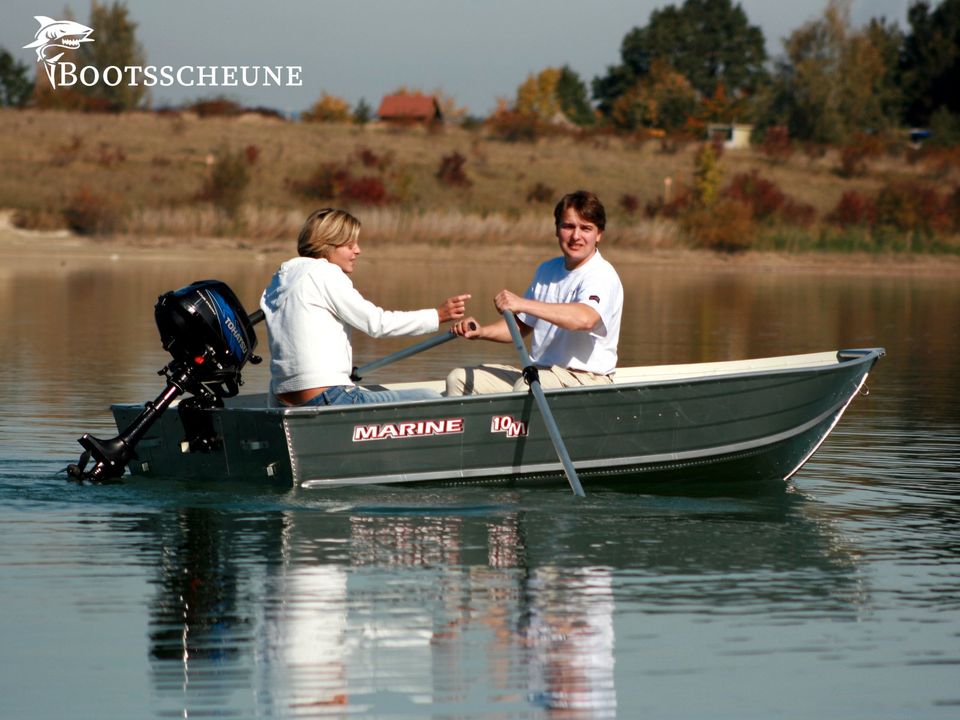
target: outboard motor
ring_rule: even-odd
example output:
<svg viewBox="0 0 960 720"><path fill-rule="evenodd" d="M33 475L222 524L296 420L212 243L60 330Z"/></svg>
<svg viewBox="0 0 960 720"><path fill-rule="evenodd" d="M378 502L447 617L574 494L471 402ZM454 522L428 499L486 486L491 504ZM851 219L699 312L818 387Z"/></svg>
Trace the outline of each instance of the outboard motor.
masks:
<svg viewBox="0 0 960 720"><path fill-rule="evenodd" d="M242 382L241 371L246 363L258 364L262 358L253 354L257 341L253 326L264 318L260 309L248 316L234 293L224 282L206 279L160 296L155 307L155 317L163 347L174 359L159 372L167 378L167 387L153 402L146 402L144 411L117 437L105 441L85 433L78 441L84 449L77 464L71 464L67 469L69 479L78 482L106 483L119 481L128 462L136 457L135 446L161 414L179 396L188 392L192 397L180 402L180 412L189 441L198 451L208 451L216 447L217 440L203 420L210 416L202 411L223 406L223 399L236 395ZM91 457L96 463L88 472L86 466Z"/></svg>

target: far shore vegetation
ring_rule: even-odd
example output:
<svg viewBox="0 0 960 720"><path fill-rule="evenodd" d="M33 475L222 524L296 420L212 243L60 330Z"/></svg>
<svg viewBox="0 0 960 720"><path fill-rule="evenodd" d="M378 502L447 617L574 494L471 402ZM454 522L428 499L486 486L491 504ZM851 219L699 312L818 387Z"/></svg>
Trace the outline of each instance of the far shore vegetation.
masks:
<svg viewBox="0 0 960 720"><path fill-rule="evenodd" d="M361 218L367 238L434 245L539 244L552 233L552 207L561 194L581 187L596 192L608 207L608 244L641 250L702 248L727 254L748 250L960 254L960 18L960 0L912 4L907 32L878 19L859 29L850 26L848 1L828 0L823 16L784 39L785 56L770 64L761 33L730 0L689 0L652 12L648 25L628 31L621 48L622 62L592 81L592 90L567 66L532 73L489 117L475 118L442 91L427 93L401 88L395 94L431 96L439 112L427 122L383 123L364 99L354 107L327 93L293 119L266 108L246 108L225 96L209 97L179 108L152 109L144 92L115 97L46 86L42 70L30 81L27 67L0 47L0 153L0 209L12 210L14 224L25 229L67 229L90 236L164 237L195 245L210 237L233 237L241 246L268 249L291 245L306 214L320 205L346 206ZM93 3L91 23L103 36L112 28L129 39L129 57L145 62L125 6ZM750 128L750 142L734 149L729 141L734 128ZM951 53L949 63L930 63L938 42ZM88 53L108 46L103 42L81 48Z"/></svg>

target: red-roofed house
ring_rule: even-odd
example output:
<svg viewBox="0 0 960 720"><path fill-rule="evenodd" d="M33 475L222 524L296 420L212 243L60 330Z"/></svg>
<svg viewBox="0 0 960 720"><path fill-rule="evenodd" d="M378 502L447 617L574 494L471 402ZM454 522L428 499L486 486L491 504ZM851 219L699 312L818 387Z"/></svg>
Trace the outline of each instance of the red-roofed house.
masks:
<svg viewBox="0 0 960 720"><path fill-rule="evenodd" d="M443 119L441 110L435 96L415 94L417 95L404 94L402 95L388 95L383 97L377 113L380 119L387 122L404 123L422 123L439 122Z"/></svg>

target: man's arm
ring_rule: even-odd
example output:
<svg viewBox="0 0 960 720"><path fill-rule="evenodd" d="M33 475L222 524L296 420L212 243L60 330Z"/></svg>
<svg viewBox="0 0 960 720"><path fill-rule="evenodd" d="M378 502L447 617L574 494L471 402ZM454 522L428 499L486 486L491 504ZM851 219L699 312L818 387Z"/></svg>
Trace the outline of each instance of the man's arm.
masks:
<svg viewBox="0 0 960 720"><path fill-rule="evenodd" d="M576 331L590 331L601 322L601 317L598 311L584 303L549 303L535 300L516 295L508 290L503 290L495 297L495 305L499 311L510 310L515 313L525 313L531 315L567 330ZM510 340L508 331L508 336L506 341Z"/></svg>

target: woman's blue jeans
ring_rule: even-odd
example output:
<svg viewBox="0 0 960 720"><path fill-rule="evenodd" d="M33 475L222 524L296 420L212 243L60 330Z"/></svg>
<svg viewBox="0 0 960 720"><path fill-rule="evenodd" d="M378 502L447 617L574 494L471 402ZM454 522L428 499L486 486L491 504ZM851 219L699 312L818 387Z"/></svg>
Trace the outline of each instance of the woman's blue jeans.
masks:
<svg viewBox="0 0 960 720"><path fill-rule="evenodd" d="M300 407L338 405L347 405L433 399L442 397L439 392L427 389L388 390L376 391L357 386L333 386L305 403Z"/></svg>

